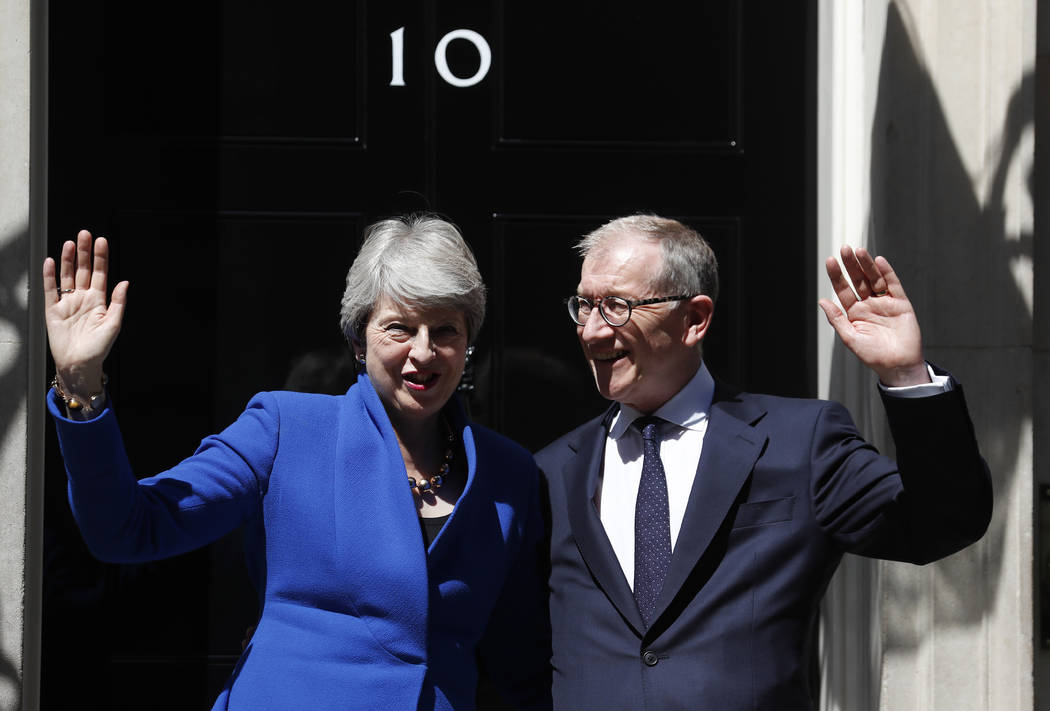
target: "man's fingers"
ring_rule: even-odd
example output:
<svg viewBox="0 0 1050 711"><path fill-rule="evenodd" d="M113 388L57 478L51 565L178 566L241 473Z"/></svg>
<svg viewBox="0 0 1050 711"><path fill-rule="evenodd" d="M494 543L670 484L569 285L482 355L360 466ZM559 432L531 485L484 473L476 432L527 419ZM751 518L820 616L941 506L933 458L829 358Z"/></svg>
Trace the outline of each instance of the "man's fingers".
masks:
<svg viewBox="0 0 1050 711"><path fill-rule="evenodd" d="M821 299L817 302L823 311L828 321L844 343L848 345L850 339L852 335L851 330L851 323L846 315L838 306L828 299Z"/></svg>
<svg viewBox="0 0 1050 711"><path fill-rule="evenodd" d="M843 316L841 309L828 299L820 299L818 303L828 320L830 324L834 326L836 319Z"/></svg>
<svg viewBox="0 0 1050 711"><path fill-rule="evenodd" d="M906 294L899 278L886 258L879 256L874 259L876 266L885 280L888 293L892 296L899 298L906 298Z"/></svg>
<svg viewBox="0 0 1050 711"><path fill-rule="evenodd" d="M889 292L887 282L877 265L875 261L867 250L863 248L858 248L855 252L859 267L870 290L871 295L876 296L882 296Z"/></svg>
<svg viewBox="0 0 1050 711"><path fill-rule="evenodd" d="M92 241L91 234L88 230L82 230L78 233L76 247L76 261L75 288L80 289L87 289L91 281Z"/></svg>
<svg viewBox="0 0 1050 711"><path fill-rule="evenodd" d="M827 257L825 264L827 273L831 282L832 287L844 309L848 309L855 303L857 299L838 262L834 257Z"/></svg>
<svg viewBox="0 0 1050 711"><path fill-rule="evenodd" d="M840 254L843 265L859 300L864 300L872 294L872 289L867 279L867 277L858 257L858 253L850 245L844 245L840 250Z"/></svg>
<svg viewBox="0 0 1050 711"><path fill-rule="evenodd" d="M93 289L98 290L105 294L107 286L108 270L108 243L105 238L100 237L95 240L94 247L94 263L91 275L90 286Z"/></svg>

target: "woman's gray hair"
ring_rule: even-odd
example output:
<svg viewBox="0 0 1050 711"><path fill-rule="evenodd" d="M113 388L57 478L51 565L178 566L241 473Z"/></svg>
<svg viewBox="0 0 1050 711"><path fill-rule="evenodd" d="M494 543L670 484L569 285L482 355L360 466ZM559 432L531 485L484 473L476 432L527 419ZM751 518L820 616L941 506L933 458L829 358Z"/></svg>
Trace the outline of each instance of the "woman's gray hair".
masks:
<svg viewBox="0 0 1050 711"><path fill-rule="evenodd" d="M402 306L448 308L460 310L465 314L468 342L472 343L479 330L485 314L486 292L474 255L456 226L433 215L411 215L377 222L367 228L362 246L349 270L341 303L340 325L347 339L354 343L363 343L364 329L378 300L385 295Z"/></svg>
<svg viewBox="0 0 1050 711"><path fill-rule="evenodd" d="M600 253L612 238L637 233L660 242L663 269L652 275L647 286L659 296L666 296L682 294L704 294L717 302L719 287L717 260L711 247L698 232L673 219L644 214L617 218L601 226L584 237L575 247L584 260L588 255Z"/></svg>

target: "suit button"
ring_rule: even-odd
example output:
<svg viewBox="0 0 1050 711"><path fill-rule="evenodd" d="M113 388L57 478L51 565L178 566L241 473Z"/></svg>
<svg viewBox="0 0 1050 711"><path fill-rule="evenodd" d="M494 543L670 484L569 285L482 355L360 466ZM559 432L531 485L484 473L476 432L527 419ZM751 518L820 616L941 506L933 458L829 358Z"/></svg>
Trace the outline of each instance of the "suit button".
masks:
<svg viewBox="0 0 1050 711"><path fill-rule="evenodd" d="M650 650L645 650L642 655L642 660L646 665L651 667L657 665L659 659L656 653Z"/></svg>

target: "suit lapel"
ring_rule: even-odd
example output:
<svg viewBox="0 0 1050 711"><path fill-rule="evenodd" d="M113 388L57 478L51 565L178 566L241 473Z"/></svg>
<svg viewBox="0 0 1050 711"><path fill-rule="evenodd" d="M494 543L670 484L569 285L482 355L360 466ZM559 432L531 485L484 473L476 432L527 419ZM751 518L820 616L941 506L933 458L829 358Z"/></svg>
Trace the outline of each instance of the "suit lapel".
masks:
<svg viewBox="0 0 1050 711"><path fill-rule="evenodd" d="M711 543L748 478L767 440L751 425L765 413L737 393L717 384L697 471L671 561L671 565L656 607L654 622L671 602Z"/></svg>
<svg viewBox="0 0 1050 711"><path fill-rule="evenodd" d="M640 637L645 629L632 593L610 543L593 502L603 461L608 423L615 412L615 405L604 416L581 430L577 439L568 445L575 455L566 462L563 479L566 490L566 502L571 530L584 561L600 587L625 620L632 626Z"/></svg>

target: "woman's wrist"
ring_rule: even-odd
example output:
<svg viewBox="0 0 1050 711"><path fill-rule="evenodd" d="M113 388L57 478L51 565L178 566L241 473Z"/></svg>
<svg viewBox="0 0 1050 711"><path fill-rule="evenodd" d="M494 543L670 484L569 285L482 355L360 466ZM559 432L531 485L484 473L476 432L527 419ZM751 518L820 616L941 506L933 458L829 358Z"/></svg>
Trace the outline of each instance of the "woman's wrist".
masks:
<svg viewBox="0 0 1050 711"><path fill-rule="evenodd" d="M104 384L105 377L101 361L90 361L72 364L55 362L56 367L55 376L66 393L84 396L100 391Z"/></svg>
<svg viewBox="0 0 1050 711"><path fill-rule="evenodd" d="M51 384L59 398L64 402L67 415L70 419L79 420L91 419L99 414L105 405L106 399L105 386L109 378L101 371L94 377L71 377L69 372L56 371Z"/></svg>

